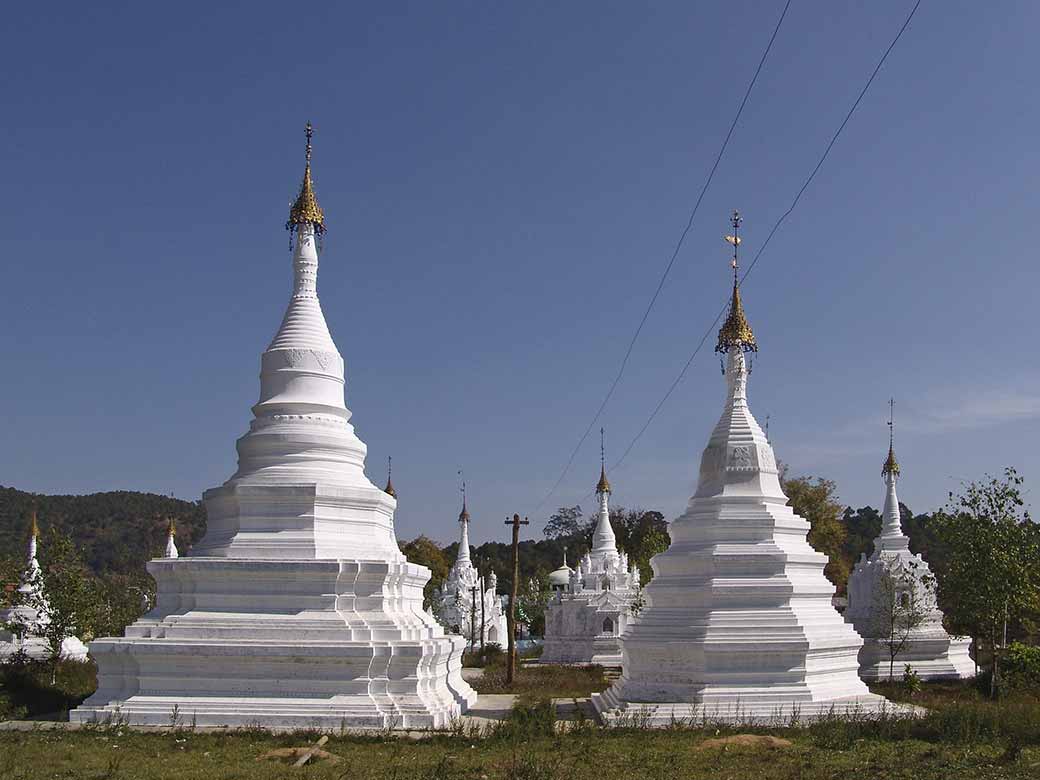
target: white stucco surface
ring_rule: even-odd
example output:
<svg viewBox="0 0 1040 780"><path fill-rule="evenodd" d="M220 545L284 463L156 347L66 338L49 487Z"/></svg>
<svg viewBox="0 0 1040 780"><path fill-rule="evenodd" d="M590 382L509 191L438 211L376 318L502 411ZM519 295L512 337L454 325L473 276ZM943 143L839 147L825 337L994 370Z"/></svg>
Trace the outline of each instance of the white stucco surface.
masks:
<svg viewBox="0 0 1040 780"><path fill-rule="evenodd" d="M422 606L422 590L431 573L424 567L407 562L398 549L392 521L397 500L371 483L364 473L365 445L356 435L344 399L344 363L329 333L316 290L318 256L314 226L300 226L293 256L293 293L280 328L261 359L260 394L248 432L238 440L238 469L226 483L205 492L208 532L187 555L154 560L147 565L158 586L156 607L120 636L92 641L91 652L99 665L99 690L69 717L82 723L116 717L138 724L169 724L173 713L199 726L258 724L273 728L443 728L475 701L476 695L461 676L462 637L448 636Z"/></svg>

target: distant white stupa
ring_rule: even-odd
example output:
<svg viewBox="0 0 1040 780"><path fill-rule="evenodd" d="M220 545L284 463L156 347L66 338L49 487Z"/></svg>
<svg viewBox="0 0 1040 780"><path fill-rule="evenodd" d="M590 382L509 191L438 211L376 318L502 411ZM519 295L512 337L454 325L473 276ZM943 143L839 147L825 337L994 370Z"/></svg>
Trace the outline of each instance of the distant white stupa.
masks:
<svg viewBox="0 0 1040 780"><path fill-rule="evenodd" d="M49 607L42 580L41 568L37 558L39 532L36 509L32 513L25 571L16 590L17 603L12 607L0 611L0 662L18 653L35 660L43 660L51 657L51 647L47 639L39 633L42 628L51 624L48 614ZM74 636L67 636L61 641L60 658L68 660L86 661L88 653L87 648L80 639ZM17 632L4 627L5 624L24 627L27 631Z"/></svg>
<svg viewBox="0 0 1040 780"><path fill-rule="evenodd" d="M621 637L633 615L632 607L640 591L640 574L637 566L630 567L627 554L618 548L609 513L609 497L613 489L606 477L601 428L601 474L596 487L599 509L596 527L593 534L592 549L583 556L576 570L570 570L566 563L550 575L550 583L556 593L546 608L544 648L540 661L544 663L622 665Z"/></svg>
<svg viewBox="0 0 1040 780"><path fill-rule="evenodd" d="M476 567L472 564L468 530L471 520L463 492L463 505L459 516L460 534L457 557L442 586L434 594L434 608L442 625L451 633L461 635L468 644L477 645L481 643L505 645L508 640L507 623L501 597L497 593L497 577L492 570L487 578L481 577Z"/></svg>
<svg viewBox="0 0 1040 780"><path fill-rule="evenodd" d="M344 400L344 362L330 336L317 295L318 240L325 231L325 218L312 189L310 129L307 125L307 168L286 227L295 239L293 292L280 328L261 359L260 396L249 431L238 440L238 470L226 483L203 494L208 516L207 534L186 556L152 560L147 566L157 583L157 607L126 630L126 637L95 640L91 650L98 664L98 691L70 716L75 723L117 717L133 724L169 724L173 713L200 726L261 726L277 728L438 728L446 726L475 701L475 694L461 678L462 638L448 637L422 607L422 592L430 570L407 562L398 548L393 527L394 495L373 485L363 472L366 445L356 436Z"/></svg>
<svg viewBox="0 0 1040 780"><path fill-rule="evenodd" d="M822 574L827 558L810 547L806 540L810 524L792 511L781 488L773 450L747 405L746 387L749 371L745 356L758 348L742 307L737 272L739 214L733 214L733 292L728 317L720 330L716 351L725 356L728 392L723 412L702 455L697 489L684 514L670 524L671 547L651 560L655 575L645 589L647 605L623 636L623 677L604 693L592 695L595 708L608 724L633 715L658 727L678 720L763 721L775 718L808 720L832 712L874 712L891 703L870 693L857 674L861 639L831 606L834 588Z"/></svg>
<svg viewBox="0 0 1040 780"><path fill-rule="evenodd" d="M942 626L943 616L936 601L934 578L922 556L911 553L908 539L902 531L896 484L902 470L895 456L890 417L890 448L882 469L886 490L881 534L874 540L874 549L869 558L864 553L856 564L848 580L848 606L843 616L865 640L859 655L860 676L867 680L889 679L890 675L901 676L907 664L923 679L966 678L975 676L975 665L969 654L970 639L951 637Z"/></svg>

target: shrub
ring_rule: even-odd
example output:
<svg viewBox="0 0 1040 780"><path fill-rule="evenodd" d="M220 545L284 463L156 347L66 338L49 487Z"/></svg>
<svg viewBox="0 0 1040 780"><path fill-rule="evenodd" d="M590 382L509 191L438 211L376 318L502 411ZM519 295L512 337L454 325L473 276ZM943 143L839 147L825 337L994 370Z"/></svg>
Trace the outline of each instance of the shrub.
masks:
<svg viewBox="0 0 1040 780"><path fill-rule="evenodd" d="M1028 646L1018 642L1013 642L1006 650L1003 657L1003 684L1007 691L1040 693L1040 647Z"/></svg>

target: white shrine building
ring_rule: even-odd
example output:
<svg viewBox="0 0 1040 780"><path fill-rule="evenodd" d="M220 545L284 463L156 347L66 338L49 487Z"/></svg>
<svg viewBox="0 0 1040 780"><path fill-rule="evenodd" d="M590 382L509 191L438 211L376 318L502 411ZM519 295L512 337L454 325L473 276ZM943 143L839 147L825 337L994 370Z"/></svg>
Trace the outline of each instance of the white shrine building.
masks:
<svg viewBox="0 0 1040 780"><path fill-rule="evenodd" d="M51 647L47 639L39 632L51 622L47 614L48 606L41 570L37 557L39 531L36 511L33 509L28 543L26 567L14 595L15 605L0 611L0 662L20 653L32 660L46 660L51 658ZM59 653L61 660L87 661L88 650L81 640L74 636L67 636L62 641Z"/></svg>
<svg viewBox="0 0 1040 780"><path fill-rule="evenodd" d="M863 641L831 606L834 587L823 574L827 558L807 544L808 522L793 512L782 490L773 449L749 409L746 392L749 370L748 356L758 348L742 307L737 272L739 214L733 214L733 289L728 315L719 333L716 351L724 357L727 389L723 412L701 457L697 488L684 513L670 524L671 547L651 560L655 575L645 589L646 605L623 636L623 676L608 690L591 698L602 720L612 724L634 716L652 726L667 726L676 721L766 722L775 719L808 721L832 713L871 713L899 707L870 692L858 675L858 654Z"/></svg>
<svg viewBox="0 0 1040 780"><path fill-rule="evenodd" d="M601 452L601 473L596 492L599 502L599 513L592 541L592 549L583 556L576 570L572 570L567 566L565 553L563 566L550 574L550 585L554 592L546 608L544 647L540 663L622 665L621 636L633 615L632 609L640 592L640 574L637 566L629 567L628 554L618 549L609 514L610 483L607 479Z"/></svg>
<svg viewBox="0 0 1040 780"><path fill-rule="evenodd" d="M72 723L116 719L133 724L167 724L177 717L200 726L260 726L270 728L371 729L446 727L475 701L476 695L461 676L462 638L449 636L422 607L423 587L431 575L427 568L408 562L398 548L393 525L396 498L372 484L363 471L367 446L356 436L344 398L344 363L330 335L317 294L318 243L325 231L325 218L315 196L311 176L311 127L307 126L307 167L287 224L293 243L293 290L281 325L261 359L260 394L248 432L237 441L238 469L223 485L204 492L208 532L186 555L152 560L147 568L157 582L157 606L118 637L92 641L91 653L98 665L98 690L69 716Z"/></svg>
<svg viewBox="0 0 1040 780"><path fill-rule="evenodd" d="M461 635L469 645L498 644L504 647L508 640L507 625L503 599L497 592L498 581L494 570L484 579L472 563L469 539L469 525L471 520L464 497L462 509L459 516L460 536L457 557L442 586L434 594L434 610L443 626L451 633Z"/></svg>
<svg viewBox="0 0 1040 780"><path fill-rule="evenodd" d="M875 539L872 555L862 554L848 580L848 606L843 616L865 640L859 655L859 675L866 680L886 680L892 672L900 679L906 665L910 666L921 679L961 679L975 676L975 665L969 654L970 639L950 637L942 625L943 616L937 605L933 576L925 560L909 551L909 538L903 533L896 487L902 469L896 459L890 430L890 448L882 469L886 490L881 534Z"/></svg>

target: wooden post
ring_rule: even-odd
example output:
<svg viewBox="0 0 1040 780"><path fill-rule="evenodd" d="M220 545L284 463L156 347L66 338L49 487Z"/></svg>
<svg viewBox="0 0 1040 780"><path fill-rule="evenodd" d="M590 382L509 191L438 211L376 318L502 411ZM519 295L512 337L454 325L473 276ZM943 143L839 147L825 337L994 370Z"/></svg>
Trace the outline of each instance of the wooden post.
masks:
<svg viewBox="0 0 1040 780"><path fill-rule="evenodd" d="M485 611L486 593L486 582L482 573L479 580L480 584L481 604L480 644L481 658L484 659L485 649L486 623Z"/></svg>
<svg viewBox="0 0 1040 780"><path fill-rule="evenodd" d="M510 686L514 683L516 672L516 605L518 594L519 564L519 536L520 526L529 524L528 519L521 520L519 514L514 514L512 520L506 520L505 525L512 525L512 554L513 572L508 605L507 623L508 639L508 653L507 682Z"/></svg>

